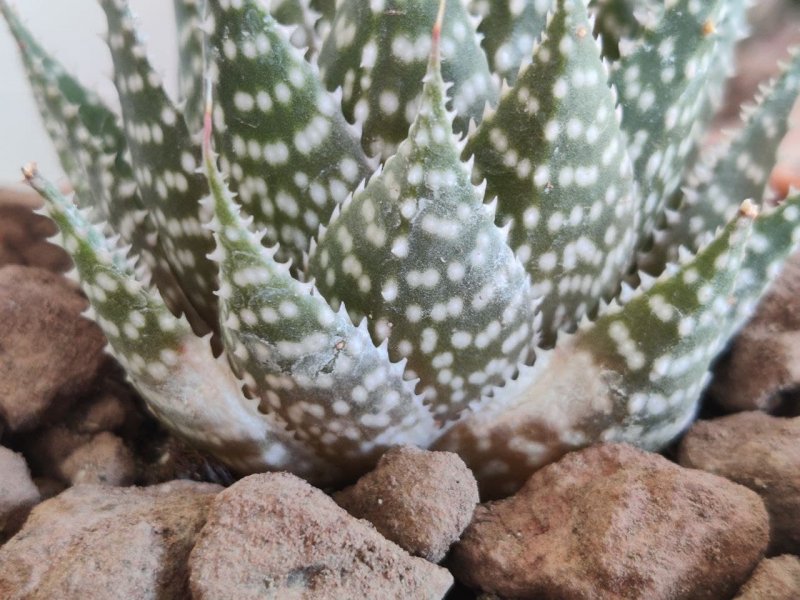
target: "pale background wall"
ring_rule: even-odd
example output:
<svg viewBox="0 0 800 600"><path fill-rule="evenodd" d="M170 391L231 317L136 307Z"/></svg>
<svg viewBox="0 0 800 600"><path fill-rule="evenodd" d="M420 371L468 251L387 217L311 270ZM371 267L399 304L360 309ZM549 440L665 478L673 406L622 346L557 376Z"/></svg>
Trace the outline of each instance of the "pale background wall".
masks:
<svg viewBox="0 0 800 600"><path fill-rule="evenodd" d="M27 25L48 50L85 84L100 93L113 106L118 107L113 84L110 79L111 57L101 37L105 30L105 17L95 0L12 0ZM29 161L36 160L43 174L56 178L63 174L35 106L16 51L16 46L4 22L0 18L0 182L20 179L20 166ZM146 39L151 58L167 83L168 91L174 95L177 67L177 61L174 36L174 19L171 0L130 0Z"/></svg>

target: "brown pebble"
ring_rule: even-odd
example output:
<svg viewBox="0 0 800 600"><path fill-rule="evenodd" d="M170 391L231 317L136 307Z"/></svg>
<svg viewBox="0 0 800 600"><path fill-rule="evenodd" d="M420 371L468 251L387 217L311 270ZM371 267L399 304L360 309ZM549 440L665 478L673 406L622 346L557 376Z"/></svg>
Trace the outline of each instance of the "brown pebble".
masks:
<svg viewBox="0 0 800 600"><path fill-rule="evenodd" d="M24 457L7 448L0 446L0 542L14 534L22 525L31 509L40 501L40 493L32 480Z"/></svg>
<svg viewBox="0 0 800 600"><path fill-rule="evenodd" d="M763 560L758 566L750 579L741 589L735 600L798 600L800 596L800 558L792 555L784 555Z"/></svg>
<svg viewBox="0 0 800 600"><path fill-rule="evenodd" d="M102 432L95 435L88 441L76 449L58 464L58 469L63 478L73 485L82 484L101 484L117 486L131 485L136 477L136 464L132 453L120 438L109 432Z"/></svg>
<svg viewBox="0 0 800 600"><path fill-rule="evenodd" d="M755 410L695 423L684 437L679 448L678 459L681 465L714 473L748 487L761 496L770 515L771 532L770 553L800 553L800 442L800 417L790 418L773 417Z"/></svg>
<svg viewBox="0 0 800 600"><path fill-rule="evenodd" d="M472 474L458 455L448 452L431 452L408 446L389 450L382 457L374 470L363 477L354 485L335 495L334 499L352 515L370 521L378 531L410 553L434 562L441 561L450 547L469 523L479 499L477 484Z"/></svg>
<svg viewBox="0 0 800 600"><path fill-rule="evenodd" d="M479 505L472 522L451 552L450 564L456 577L470 586L506 599L648 599L717 600L733 595L760 560L768 542L768 518L761 499L749 489L713 475L680 467L659 456L622 444L603 444L570 454L535 473L517 494L505 500Z"/></svg>
<svg viewBox="0 0 800 600"><path fill-rule="evenodd" d="M103 351L106 341L98 326L81 315L88 303L75 286L62 277L41 269L13 265L0 268L0 329L3 333L3 342L0 348L0 415L12 432L28 431L48 420L55 419L63 413L76 397L87 390L107 358Z"/></svg>
<svg viewBox="0 0 800 600"><path fill-rule="evenodd" d="M203 523L211 500L220 488L213 485L178 481L148 488L120 488L90 485L73 487L56 497L41 503L32 511L22 530L0 549L0 597L4 600L63 599L99 600L153 598L188 598L186 558Z"/></svg>
<svg viewBox="0 0 800 600"><path fill-rule="evenodd" d="M208 520L190 556L190 580L192 596L195 600L242 600L270 598L323 600L397 598L420 600L441 599L452 584L452 577L447 571L420 558L410 556L397 546L384 538L368 522L352 517L325 494L297 477L283 473L254 475L244 478L222 492L214 502Z"/></svg>

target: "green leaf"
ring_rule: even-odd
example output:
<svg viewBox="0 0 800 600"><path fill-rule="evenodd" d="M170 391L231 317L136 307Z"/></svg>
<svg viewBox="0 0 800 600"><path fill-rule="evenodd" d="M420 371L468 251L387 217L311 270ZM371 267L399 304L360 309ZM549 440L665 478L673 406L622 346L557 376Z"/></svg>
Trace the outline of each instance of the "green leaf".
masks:
<svg viewBox="0 0 800 600"><path fill-rule="evenodd" d="M568 451L600 440L630 442L655 451L673 439L693 419L700 395L709 377L708 368L736 327L736 296L748 241L753 228L754 206L746 203L737 217L701 252L680 266L668 269L647 291L639 290L623 307L613 304L593 323L585 322L575 335L564 337L550 354L539 357L534 367L523 369L518 379L507 386L497 402L485 405L485 410L466 419L450 431L437 447L458 451L486 487L502 494L519 487L534 470ZM799 215L800 196L792 201L792 217ZM784 257L792 244L779 250Z"/></svg>
<svg viewBox="0 0 800 600"><path fill-rule="evenodd" d="M631 164L619 123L614 92L609 88L607 73L582 0L559 0L546 28L542 42L534 51L533 62L523 69L514 87L504 93L496 112L488 115L468 141L463 156L475 155L474 179L486 178L488 198L498 198L498 221L510 225L509 244L532 277L534 293L542 298L544 345L553 346L558 329L573 329L583 315L594 313L602 297L608 300L617 293L621 277L632 261L635 238L634 221L637 211Z"/></svg>
<svg viewBox="0 0 800 600"><path fill-rule="evenodd" d="M241 473L270 469L279 470L290 469L322 482L329 482L337 470L314 455L275 418L260 412L256 402L245 398L241 390L242 383L234 378L224 357L213 358L208 339L194 336L187 321L173 316L159 296L138 282L125 252L119 249L51 184L29 169L25 175L45 200L48 213L60 228L63 246L72 256L80 275L82 286L91 303L94 318L106 334L112 351L155 416L174 432L202 450L211 453Z"/></svg>
<svg viewBox="0 0 800 600"><path fill-rule="evenodd" d="M686 162L692 155L698 140L707 125L707 117L715 95L720 95L724 77L730 64L735 41L724 24L738 21L736 17L744 8L744 0L729 2L718 0L703 2L695 0L675 0L665 9L662 17L652 29L646 29L634 45L624 50L622 58L614 64L612 81L618 90L623 111L622 125L629 138L629 151L634 162L634 172L644 198L639 226L640 246L645 243L662 220L669 198L680 186Z"/></svg>
<svg viewBox="0 0 800 600"><path fill-rule="evenodd" d="M300 49L308 49L307 56L315 54L321 48L321 40L317 33L316 24L320 17L319 13L313 8L310 0L272 0L269 4L269 12L280 24L295 27L290 39L293 45Z"/></svg>
<svg viewBox="0 0 800 600"><path fill-rule="evenodd" d="M329 89L343 88L343 111L348 120L363 125L362 144L369 154L388 158L407 135L419 104L431 32L438 4L430 0L382 0L367 3L362 0L343 0L338 6L332 29L321 50L319 62L324 80ZM486 103L495 104L497 91L471 19L461 2L452 1L447 3L443 34L443 73L445 80L454 84L451 91L452 105L458 115L455 121L456 132L467 132L470 119L480 120Z"/></svg>
<svg viewBox="0 0 800 600"><path fill-rule="evenodd" d="M639 38L647 28L653 28L663 13L665 3L659 0L591 0L596 16L595 32L600 35L603 46L603 56L610 60L616 60L620 58L620 43L625 43L629 40Z"/></svg>
<svg viewBox="0 0 800 600"><path fill-rule="evenodd" d="M684 246L691 251L696 251L709 233L730 219L743 199L749 198L761 201L775 160L778 147L789 127L789 116L800 91L800 56L795 52L792 62L784 68L779 76L761 89L754 106L745 107L743 114L744 125L735 133L728 143L719 148L713 163L701 165L696 169L684 194L684 202L675 214L670 215L670 226L656 235L654 248L639 262L651 273L658 272L666 260L674 260L679 246Z"/></svg>
<svg viewBox="0 0 800 600"><path fill-rule="evenodd" d="M95 94L88 90L59 63L40 46L6 3L0 1L0 8L17 42L39 110L57 149L60 161L74 188L80 205L91 207L101 219L107 221L111 231L119 234L124 242L130 244L134 254L141 256L149 272L139 274L153 279L174 312L190 312L191 308L173 275L157 239L153 222L145 210L128 159L127 143L114 114ZM197 317L192 314L193 324L199 325Z"/></svg>
<svg viewBox="0 0 800 600"><path fill-rule="evenodd" d="M520 0L512 2L485 2L478 0L471 0L470 5L482 16L478 31L483 37L481 44L486 53L492 72L497 73L511 85L515 82L521 65L529 59L533 51L534 45L545 28L547 15L554 5L554 0Z"/></svg>
<svg viewBox="0 0 800 600"><path fill-rule="evenodd" d="M203 82L205 68L204 59L205 35L203 29L203 22L206 9L206 0L173 0L177 32L179 67L179 74L178 83L184 119L190 132L199 132L202 125L204 107L203 102L204 87Z"/></svg>
<svg viewBox="0 0 800 600"><path fill-rule="evenodd" d="M424 444L434 437L435 427L431 414L413 390L414 384L403 380L404 362L390 363L385 345L375 347L364 324L355 328L344 309L335 313L311 283L300 283L292 277L287 264L275 261L276 247L267 250L261 243L262 235L250 232L217 170L213 156L207 146L205 167L212 194L209 203L213 208L214 217L210 225L215 234L218 249L210 256L219 262L221 286L219 292L223 341L235 368L267 407L284 418L297 437L315 449L320 456L338 462L350 476L356 476L372 465L389 446L405 444Z"/></svg>
<svg viewBox="0 0 800 600"><path fill-rule="evenodd" d="M216 287L216 268L205 257L213 248L212 236L201 227L197 204L206 191L204 179L196 170L199 163L199 155L182 116L166 95L160 78L148 62L144 46L137 38L132 17L126 0L100 0L109 24L109 44L115 68L114 81L120 96L124 123L136 179L144 205L153 217L164 250L174 273L190 301L202 318L213 328L216 321L216 310L212 292Z"/></svg>
<svg viewBox="0 0 800 600"><path fill-rule="evenodd" d="M281 243L278 260L290 259L298 266L320 224L327 223L335 207L372 170L361 149L357 138L341 115L336 98L325 90L319 80L319 74L287 40L282 29L256 0L244 0L238 9L214 0L209 4L215 25L210 40L215 56L219 103L215 109L215 120L222 137L223 169L231 174L232 188L238 192L245 211L266 231L265 244Z"/></svg>
<svg viewBox="0 0 800 600"><path fill-rule="evenodd" d="M733 319L732 329L738 329L752 316L759 301L772 281L776 279L789 253L796 249L800 241L800 194L795 192L778 207L765 207L761 215L756 221L744 261L742 273L736 283L735 294L737 301L737 309Z"/></svg>
<svg viewBox="0 0 800 600"><path fill-rule="evenodd" d="M408 359L408 367L420 380L419 388L439 419L450 420L483 393L506 380L532 354L534 301L526 274L506 243L506 233L494 225L494 208L482 204L483 192L470 183L470 167L459 159L461 149L452 132L452 114L445 111L445 87L437 59L432 61L425 81L420 108L406 140L367 185L346 202L326 230L321 233L318 246L312 250L308 269L325 297L335 305L342 302L356 318L367 314L374 339L388 339L390 357Z"/></svg>

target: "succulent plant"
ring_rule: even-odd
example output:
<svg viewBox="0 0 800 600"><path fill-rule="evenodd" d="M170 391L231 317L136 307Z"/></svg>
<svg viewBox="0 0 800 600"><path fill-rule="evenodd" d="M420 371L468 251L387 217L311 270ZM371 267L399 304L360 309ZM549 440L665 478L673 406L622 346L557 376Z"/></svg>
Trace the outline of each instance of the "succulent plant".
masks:
<svg viewBox="0 0 800 600"><path fill-rule="evenodd" d="M76 205L29 166L25 176L45 198L110 348L157 417L177 433L242 472L285 468L320 484L336 484L362 473L390 445L413 444L456 451L470 464L489 496L511 491L538 467L572 449L600 440L627 441L653 450L665 446L692 420L714 359L743 321L799 237L800 195L759 211L772 162L800 83L800 60L794 58L744 114L744 124L711 160L698 151L732 69L733 46L745 34L746 1L521 0L517 2L401 0L284 1L271 7L258 0L177 0L183 102L170 101L148 59L125 0L102 0L122 111L121 119L69 74L34 40L4 0L0 5L20 48L41 111L74 187Z"/></svg>

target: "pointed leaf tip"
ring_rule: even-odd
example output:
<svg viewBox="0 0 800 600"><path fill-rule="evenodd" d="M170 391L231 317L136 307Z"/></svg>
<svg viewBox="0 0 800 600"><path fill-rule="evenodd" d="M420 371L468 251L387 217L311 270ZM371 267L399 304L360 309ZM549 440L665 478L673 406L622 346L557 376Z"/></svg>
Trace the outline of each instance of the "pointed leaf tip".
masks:
<svg viewBox="0 0 800 600"><path fill-rule="evenodd" d="M438 418L445 422L456 418L468 404L511 376L519 363L531 358L534 332L534 311L530 283L483 202L482 193L471 183L469 168L460 158L460 148L452 129L452 114L446 110L446 86L434 59L424 80L420 104L406 138L385 165L347 205L343 205L339 216L330 224L309 259L309 273L314 276L324 296L333 303L341 302L359 316L368 315L373 340L389 339L388 350L394 360L407 358L410 371L420 378L418 388Z"/></svg>
<svg viewBox="0 0 800 600"><path fill-rule="evenodd" d="M212 453L235 469L244 472L291 469L310 479L326 482L342 474L336 467L322 459L284 427L280 420L259 410L257 403L246 398L241 392L242 384L233 374L227 361L212 354L208 338L195 337L186 320L172 315L158 294L149 290L137 281L123 254L101 230L59 193L58 189L39 175L33 163L22 169L26 179L44 198L51 214L61 230L65 247L71 254L80 273L83 288L96 313L96 321L108 338L113 351L152 412L175 433L201 449Z"/></svg>
<svg viewBox="0 0 800 600"><path fill-rule="evenodd" d="M261 400L263 406L286 421L301 440L326 459L347 459L345 470L352 475L370 466L389 445L423 443L434 435L433 418L411 385L403 381L403 371L394 367L385 351L372 343L365 325L355 328L346 312L335 313L310 282L301 282L292 277L287 264L275 261L276 247L268 249L261 245L259 235L252 232L215 164L211 147L211 121L207 117L204 132L204 163L213 201L214 217L210 223L217 245L214 255L219 264L220 282L219 298L222 338L234 369ZM343 431L351 432L348 436L338 435Z"/></svg>
<svg viewBox="0 0 800 600"><path fill-rule="evenodd" d="M542 38L510 92L503 97L495 112L487 116L467 143L462 156L475 156L474 180L485 176L487 197L498 197L497 222L512 224L508 241L530 275L535 289L542 299L544 345L552 347L558 330L573 330L583 314L592 314L601 298L608 300L617 292L620 278L632 261L637 205L630 159L623 134L615 117L616 100L596 42L592 37L589 15L583 0L559 0L554 6Z"/></svg>

